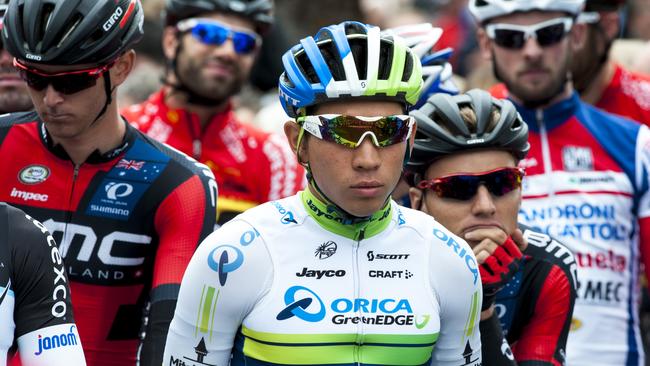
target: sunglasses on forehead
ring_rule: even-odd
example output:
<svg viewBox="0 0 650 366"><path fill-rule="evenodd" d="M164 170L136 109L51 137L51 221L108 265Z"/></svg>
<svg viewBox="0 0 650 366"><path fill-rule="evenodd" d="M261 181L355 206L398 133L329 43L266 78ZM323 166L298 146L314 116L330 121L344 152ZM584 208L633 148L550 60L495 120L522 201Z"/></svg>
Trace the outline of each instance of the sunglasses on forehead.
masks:
<svg viewBox="0 0 650 366"><path fill-rule="evenodd" d="M353 116L333 114L324 114L298 117L297 122L302 126L305 131L318 138L327 141L336 143L347 147L353 149L360 145L367 136L370 136L375 146L380 147L384 147L399 143L407 140L410 135L414 121L412 117L405 115L398 115L371 117Z"/></svg>
<svg viewBox="0 0 650 366"><path fill-rule="evenodd" d="M465 173L450 175L431 180L423 180L418 183L417 187L424 190L428 189L434 191L438 197L464 201L469 200L475 196L480 185L484 185L491 194L497 197L500 197L521 187L522 181L525 174L524 170L519 168L500 168L495 170L473 174Z"/></svg>
<svg viewBox="0 0 650 366"><path fill-rule="evenodd" d="M571 29L573 24L573 19L566 17L553 19L532 25L528 26L498 23L485 25L485 29L488 37L494 41L500 47L517 50L523 48L526 42L530 38L534 38L540 46L545 47L551 46L561 41Z"/></svg>
<svg viewBox="0 0 650 366"><path fill-rule="evenodd" d="M48 85L52 85L55 90L63 94L73 94L96 85L97 79L110 69L114 64L114 62L94 68L55 73L46 73L23 64L14 57L13 65L16 67L21 78L30 88L39 91L46 89Z"/></svg>
<svg viewBox="0 0 650 366"><path fill-rule="evenodd" d="M191 18L182 21L177 24L177 29L182 32L190 32L194 38L205 44L210 45L221 46L228 39L232 40L235 52L242 55L249 54L255 50L261 42L260 36L255 33L242 30L236 30L222 23L211 19L195 18Z"/></svg>

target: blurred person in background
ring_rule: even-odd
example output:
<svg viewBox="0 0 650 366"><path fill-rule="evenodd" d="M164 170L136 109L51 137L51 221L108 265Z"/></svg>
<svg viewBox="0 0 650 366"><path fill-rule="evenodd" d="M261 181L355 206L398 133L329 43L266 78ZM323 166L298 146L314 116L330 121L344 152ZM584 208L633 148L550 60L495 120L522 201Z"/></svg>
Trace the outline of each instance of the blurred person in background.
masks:
<svg viewBox="0 0 650 366"><path fill-rule="evenodd" d="M259 130L238 120L233 111L232 99L247 81L261 43L261 35L271 26L273 5L272 0L207 0L203 1L181 0L166 0L163 49L167 64L164 87L152 95L146 102L126 108L122 112L139 129L155 139L173 146L209 166L214 172L219 189L218 221L221 225L241 212L264 202L289 196L300 190L305 184L304 172L293 155L285 138Z"/></svg>
<svg viewBox="0 0 650 366"><path fill-rule="evenodd" d="M650 40L650 0L628 0L627 3L626 19L625 36L631 38L646 40ZM616 4L617 0L613 0Z"/></svg>
<svg viewBox="0 0 650 366"><path fill-rule="evenodd" d="M585 42L586 25L574 22L585 6L582 0L470 0L470 9L480 25L477 35L484 59L492 59L496 76L504 83L493 93L508 96L529 127L530 153L518 164L526 170L519 221L559 240L574 252L578 268L578 291L566 353L568 365L644 365L644 352L641 344L638 313L640 260L650 264L650 131L647 126L603 111L581 101L571 82L570 74L573 49Z"/></svg>
<svg viewBox="0 0 650 366"><path fill-rule="evenodd" d="M579 15L577 21L586 25L586 42L574 48L572 65L571 69L574 86L584 101L608 112L620 115L642 123L650 125L650 75L645 75L628 70L612 59L610 52L611 46L620 33L621 24L620 11L626 0L587 0L584 11Z"/></svg>
<svg viewBox="0 0 650 366"><path fill-rule="evenodd" d="M13 56L11 56L0 42L0 114L12 112L25 111L32 109L33 105L25 83L20 77L13 65ZM0 30L4 27L3 18L8 6L9 0L0 0Z"/></svg>

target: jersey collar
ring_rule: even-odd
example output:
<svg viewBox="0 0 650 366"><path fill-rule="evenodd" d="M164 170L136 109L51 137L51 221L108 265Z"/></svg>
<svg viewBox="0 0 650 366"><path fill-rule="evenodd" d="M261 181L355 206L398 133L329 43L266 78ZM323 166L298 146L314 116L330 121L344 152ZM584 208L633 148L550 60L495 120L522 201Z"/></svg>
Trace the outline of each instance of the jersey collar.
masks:
<svg viewBox="0 0 650 366"><path fill-rule="evenodd" d="M369 238L383 231L389 224L391 220L391 200L387 200L385 206L375 213L366 219L352 223L338 214L337 210L333 209L319 199L308 189L300 193L301 200L309 215L322 227L326 230L351 239L360 241L365 238Z"/></svg>
<svg viewBox="0 0 650 366"><path fill-rule="evenodd" d="M578 93L574 91L572 95L569 97L541 110L543 114L543 121L546 128L548 130L552 129L562 124L575 115L578 108L581 102ZM522 117L524 121L528 124L529 129L534 132L539 132L540 127L538 123L538 114L540 109L533 109L527 108L511 100Z"/></svg>
<svg viewBox="0 0 650 366"><path fill-rule="evenodd" d="M116 147L102 154L99 150L96 150L91 153L86 160L85 163L98 164L104 163L112 160L121 154L131 146L135 140L136 134L135 128L124 120L122 122L126 125L125 134L121 143ZM40 121L37 125L41 141L51 153L64 160L72 160L61 144L55 144L46 128L44 122Z"/></svg>

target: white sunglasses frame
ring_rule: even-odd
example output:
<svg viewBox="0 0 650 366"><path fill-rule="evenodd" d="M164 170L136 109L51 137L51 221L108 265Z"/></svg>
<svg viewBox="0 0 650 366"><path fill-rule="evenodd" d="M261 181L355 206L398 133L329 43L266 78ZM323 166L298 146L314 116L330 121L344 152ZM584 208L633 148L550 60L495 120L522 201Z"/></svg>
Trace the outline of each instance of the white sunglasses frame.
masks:
<svg viewBox="0 0 650 366"><path fill-rule="evenodd" d="M322 126L320 117L327 119L333 119L343 115L339 114L323 114L321 115L310 115L302 117L302 122L301 124L303 129L319 139L323 140L319 127ZM403 120L408 120L409 131L405 139L405 141L409 139L413 130L413 127L415 123L415 119L411 116L407 115L393 115L390 117L397 117ZM371 136L373 142L376 147L381 147L375 134L371 131L365 131L356 143L355 148L359 146L367 136ZM389 116L376 116L372 117L362 116L349 116L363 121L370 122L374 122Z"/></svg>
<svg viewBox="0 0 650 366"><path fill-rule="evenodd" d="M487 35L491 40L495 40L497 30L519 31L524 33L524 41L527 42L531 37L537 41L537 31L544 28L555 25L562 24L564 25L564 29L565 35L569 32L574 24L574 18L566 17L552 19L542 22L526 26L513 24L501 23L493 23L485 25L485 30ZM499 47L508 48L501 46Z"/></svg>

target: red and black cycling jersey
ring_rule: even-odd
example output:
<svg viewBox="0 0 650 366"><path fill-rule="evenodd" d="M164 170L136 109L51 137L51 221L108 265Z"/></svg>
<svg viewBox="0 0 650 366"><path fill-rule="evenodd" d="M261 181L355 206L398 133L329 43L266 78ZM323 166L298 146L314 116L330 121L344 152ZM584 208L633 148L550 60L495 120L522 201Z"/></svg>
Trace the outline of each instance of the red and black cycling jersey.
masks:
<svg viewBox="0 0 650 366"><path fill-rule="evenodd" d="M138 353L142 365L160 365L167 329L173 314L180 282L185 268L198 244L214 229L216 212L216 185L212 173L207 167L180 153L143 135L125 121L126 131L123 141L118 147L104 154L95 151L83 164L76 166L61 146L53 143L43 123L35 112L9 114L0 118L0 169L5 177L0 182L0 200L10 202L42 222L57 240L71 286L73 307L87 359L89 365L134 365ZM137 350L140 336L143 340L141 351Z"/></svg>
<svg viewBox="0 0 650 366"><path fill-rule="evenodd" d="M42 224L19 210L4 203L0 203L0 365L6 365L8 357L18 349L21 353L25 364L49 366L78 365L84 364L84 357L73 315L70 299L70 291L62 260L54 240Z"/></svg>
<svg viewBox="0 0 650 366"><path fill-rule="evenodd" d="M495 311L499 318L504 335L511 347L515 359L519 365L565 365L565 351L577 289L577 265L571 251L554 239L520 224L528 245L524 253L523 264L513 278L497 295Z"/></svg>

